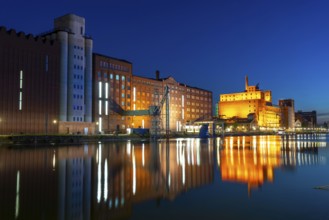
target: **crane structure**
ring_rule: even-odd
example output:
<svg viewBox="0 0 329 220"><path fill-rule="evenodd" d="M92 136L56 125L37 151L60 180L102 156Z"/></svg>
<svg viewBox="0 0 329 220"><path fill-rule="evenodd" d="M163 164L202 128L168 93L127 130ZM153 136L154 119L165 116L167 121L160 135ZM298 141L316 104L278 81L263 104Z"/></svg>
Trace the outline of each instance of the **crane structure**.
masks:
<svg viewBox="0 0 329 220"><path fill-rule="evenodd" d="M112 99L110 101L110 109L122 116L147 116L147 115L152 117L152 120L151 137L156 139L160 129L161 116L162 108L165 102L166 102L166 114L165 112L166 120L166 134L168 133L169 129L169 87L167 84L164 88L164 91L163 96L159 103L155 105L149 106L149 109L137 110L125 110L117 103ZM158 92L156 89L155 92L154 97L158 96Z"/></svg>

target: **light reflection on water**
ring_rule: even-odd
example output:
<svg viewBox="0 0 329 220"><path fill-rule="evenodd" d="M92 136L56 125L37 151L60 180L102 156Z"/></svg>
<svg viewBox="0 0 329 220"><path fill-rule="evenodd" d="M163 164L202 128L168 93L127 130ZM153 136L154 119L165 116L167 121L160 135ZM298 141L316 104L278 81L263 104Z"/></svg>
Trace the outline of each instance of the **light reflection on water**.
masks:
<svg viewBox="0 0 329 220"><path fill-rule="evenodd" d="M168 141L160 141L156 143L126 141L128 142L87 144L83 146L26 148L0 148L0 219L102 219L106 218L121 219L140 218L147 213L153 217L157 216L168 217L167 210L159 210L160 203L168 202L179 209L181 216L186 212L184 208L191 206L197 201L201 200L201 206L209 203L208 208L213 204L208 202L219 203L228 198L247 199L247 204L252 202L251 192L258 192L264 184L269 183L276 189L276 185L281 183L275 180L276 176L282 178L281 170L294 170L317 166L328 168L327 162L328 150L326 136L298 135L293 136L243 136L201 140L197 139L176 139ZM229 189L237 184L246 187L246 194L234 192L228 193ZM213 186L227 188L228 192L222 192L214 199L213 195L220 193ZM154 200L157 207L146 208L141 205ZM194 217L203 210L191 210L187 213ZM207 191L201 195L197 195L198 189ZM208 215L217 213L209 213L205 208L204 212ZM305 178L314 173L305 173ZM184 204L179 203L180 200L184 200ZM226 216L225 212L218 216ZM322 180L327 181L328 177Z"/></svg>

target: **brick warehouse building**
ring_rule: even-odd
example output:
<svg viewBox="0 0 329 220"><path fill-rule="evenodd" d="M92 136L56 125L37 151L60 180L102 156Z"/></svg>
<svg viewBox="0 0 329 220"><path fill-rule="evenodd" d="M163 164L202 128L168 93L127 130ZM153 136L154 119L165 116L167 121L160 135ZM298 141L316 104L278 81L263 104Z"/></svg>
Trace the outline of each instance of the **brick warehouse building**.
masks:
<svg viewBox="0 0 329 220"><path fill-rule="evenodd" d="M49 133L73 134L77 133L92 134L96 132L108 133L119 130L125 132L127 128L150 128L152 119L149 115L138 116L121 114L125 111L143 110L148 109L152 105L157 105L162 97L165 86L169 86L170 90L169 109L171 131L183 131L186 124L201 118L208 118L212 116L212 92L177 82L173 77L161 78L158 72L155 78L149 78L133 75L131 62L103 55L92 53L93 40L85 34L85 18L70 14L54 19L54 29L35 37L4 28L0 28L0 91L2 95L0 99L0 134L36 133L41 134ZM165 120L164 114L166 110L163 106L161 118L163 129Z"/></svg>
<svg viewBox="0 0 329 220"><path fill-rule="evenodd" d="M172 131L183 131L186 124L201 118L210 118L212 115L212 92L177 82L173 77L160 78L160 72L156 72L155 78L150 78L138 76L132 74L132 64L128 61L93 53L93 86L93 112L94 120L97 125L97 131L104 133L110 133L117 130L125 131L128 128L151 128L152 118L150 115L137 116L133 114L127 115L122 112L126 111L147 110L151 106L158 105L163 96L164 86L169 86L169 116L170 114L169 129ZM165 116L166 110L165 103L162 109L160 127L165 130Z"/></svg>
<svg viewBox="0 0 329 220"><path fill-rule="evenodd" d="M57 124L59 112L59 57L59 44L52 40L48 40L30 35L27 35L22 32L16 33L16 30L7 30L3 27L0 28L0 95L0 134L21 133L57 133Z"/></svg>

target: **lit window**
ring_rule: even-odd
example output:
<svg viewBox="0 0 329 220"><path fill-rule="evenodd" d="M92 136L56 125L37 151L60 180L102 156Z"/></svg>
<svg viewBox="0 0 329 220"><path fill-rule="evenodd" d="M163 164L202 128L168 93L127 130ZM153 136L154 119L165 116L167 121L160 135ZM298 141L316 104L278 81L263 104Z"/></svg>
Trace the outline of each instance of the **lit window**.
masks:
<svg viewBox="0 0 329 220"><path fill-rule="evenodd" d="M119 80L119 75L116 75L116 80Z"/></svg>
<svg viewBox="0 0 329 220"><path fill-rule="evenodd" d="M102 96L102 82L99 82L99 98L103 97Z"/></svg>
<svg viewBox="0 0 329 220"><path fill-rule="evenodd" d="M99 132L103 131L102 130L102 119L103 118L99 117L99 125L98 123L99 127Z"/></svg>
<svg viewBox="0 0 329 220"><path fill-rule="evenodd" d="M102 102L103 101L99 100L99 115L103 114L102 113Z"/></svg>
<svg viewBox="0 0 329 220"><path fill-rule="evenodd" d="M20 90L19 97L19 110L22 110L22 93Z"/></svg>
<svg viewBox="0 0 329 220"><path fill-rule="evenodd" d="M108 115L108 101L105 101L105 115Z"/></svg>
<svg viewBox="0 0 329 220"><path fill-rule="evenodd" d="M23 83L23 72L24 71L20 70L20 84L19 99L19 110L22 110L22 95L23 91L22 93Z"/></svg>
<svg viewBox="0 0 329 220"><path fill-rule="evenodd" d="M122 81L125 81L125 76L122 76Z"/></svg>
<svg viewBox="0 0 329 220"><path fill-rule="evenodd" d="M108 99L108 83L105 83L105 98Z"/></svg>

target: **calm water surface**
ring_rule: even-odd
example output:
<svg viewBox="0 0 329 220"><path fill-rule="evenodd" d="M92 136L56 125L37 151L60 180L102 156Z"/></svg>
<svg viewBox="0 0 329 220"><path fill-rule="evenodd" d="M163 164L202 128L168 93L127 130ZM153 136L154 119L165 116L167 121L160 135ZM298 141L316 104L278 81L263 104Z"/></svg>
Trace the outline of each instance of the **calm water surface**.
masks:
<svg viewBox="0 0 329 220"><path fill-rule="evenodd" d="M176 219L329 219L329 188L325 190L314 189L314 187L329 185L329 144L328 135L281 136L253 136L231 137L204 140L196 139L175 139L156 143L142 142L99 143L80 146L8 147L0 147L0 219Z"/></svg>

